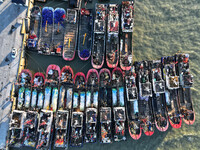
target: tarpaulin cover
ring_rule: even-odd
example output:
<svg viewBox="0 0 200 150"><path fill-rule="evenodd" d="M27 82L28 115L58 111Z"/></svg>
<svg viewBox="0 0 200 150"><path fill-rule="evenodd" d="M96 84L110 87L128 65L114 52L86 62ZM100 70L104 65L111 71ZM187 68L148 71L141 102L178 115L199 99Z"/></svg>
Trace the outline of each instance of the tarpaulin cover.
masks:
<svg viewBox="0 0 200 150"><path fill-rule="evenodd" d="M44 7L42 10L42 27L45 27L46 23L47 20L47 24L53 24L53 13L54 9L51 7Z"/></svg>
<svg viewBox="0 0 200 150"><path fill-rule="evenodd" d="M62 8L56 8L54 12L54 23L57 23L55 24L60 23L63 27L64 25L64 20L66 16L66 13L64 9Z"/></svg>

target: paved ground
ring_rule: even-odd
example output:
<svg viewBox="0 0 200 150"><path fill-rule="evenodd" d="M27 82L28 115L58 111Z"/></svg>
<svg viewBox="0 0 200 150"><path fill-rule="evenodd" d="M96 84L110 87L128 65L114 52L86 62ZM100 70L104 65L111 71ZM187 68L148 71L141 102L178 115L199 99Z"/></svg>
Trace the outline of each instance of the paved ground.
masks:
<svg viewBox="0 0 200 150"><path fill-rule="evenodd" d="M12 47L14 47L18 49L21 49L23 35L22 37L21 33L20 35L22 18L26 17L26 13L27 7L20 6L12 4L11 0L7 0L2 3L0 3L0 21L1 19L0 28L0 80L0 149L4 148L5 147L7 131L8 130L10 111L11 107L11 103L9 98L11 90L11 86L14 81L15 83L18 67L20 50L18 53L17 58L13 59L11 57L11 51ZM12 25L14 25L18 28L11 34L9 32L10 30Z"/></svg>

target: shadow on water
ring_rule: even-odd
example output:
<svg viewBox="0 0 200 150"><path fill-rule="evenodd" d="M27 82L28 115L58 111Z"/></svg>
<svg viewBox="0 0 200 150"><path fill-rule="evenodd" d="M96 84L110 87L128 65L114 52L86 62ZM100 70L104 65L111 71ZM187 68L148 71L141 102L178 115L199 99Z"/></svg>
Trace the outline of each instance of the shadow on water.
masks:
<svg viewBox="0 0 200 150"><path fill-rule="evenodd" d="M26 9L28 8L22 6L11 4L6 8L6 9L0 12L0 21L1 19L0 33L14 20Z"/></svg>

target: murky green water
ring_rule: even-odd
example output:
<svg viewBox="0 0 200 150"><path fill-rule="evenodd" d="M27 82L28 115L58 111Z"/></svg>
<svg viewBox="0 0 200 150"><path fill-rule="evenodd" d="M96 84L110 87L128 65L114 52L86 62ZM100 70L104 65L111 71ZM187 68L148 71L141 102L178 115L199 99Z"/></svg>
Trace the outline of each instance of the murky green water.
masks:
<svg viewBox="0 0 200 150"><path fill-rule="evenodd" d="M133 36L133 48L134 60L158 59L162 56L172 55L179 51L189 53L191 62L190 63L191 72L194 76L194 86L192 89L192 94L194 106L196 113L196 121L193 126L188 126L184 122L181 129L173 129L169 127L168 131L163 133L156 131L152 137L147 137L143 134L141 138L137 141L132 140L128 134L128 141L106 145L98 143L94 144L84 144L83 150L88 150L92 149L99 150L131 150L135 149L140 150L146 149L147 150L172 150L176 149L181 150L200 150L200 129L199 125L200 121L199 113L200 107L200 67L200 16L200 0L138 0L135 4L135 26ZM86 73L91 67L90 60L83 62L77 57L71 62L64 61L61 57L45 56L38 55L34 53L28 53L27 67L31 69L33 72L40 71L44 72L49 64L58 64L61 68L65 65L70 65L73 69L75 73L79 71ZM65 7L65 3L59 4L50 1L48 6L61 7ZM89 7L94 7L94 3L87 5ZM116 0L110 0L110 4L116 2ZM72 149L79 149L77 148L69 148Z"/></svg>

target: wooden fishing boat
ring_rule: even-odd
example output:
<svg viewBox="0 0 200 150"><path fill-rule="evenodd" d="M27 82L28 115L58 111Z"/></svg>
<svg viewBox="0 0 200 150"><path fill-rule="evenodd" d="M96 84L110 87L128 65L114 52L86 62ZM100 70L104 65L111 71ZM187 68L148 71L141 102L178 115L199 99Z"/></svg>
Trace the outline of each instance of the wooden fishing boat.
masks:
<svg viewBox="0 0 200 150"><path fill-rule="evenodd" d="M162 132L166 131L168 128L169 124L167 112L166 108L165 93L165 82L162 77L162 65L161 60L154 60L150 62L151 72L151 78L153 89L153 95L152 102L153 110L155 118L155 124L158 130Z"/></svg>
<svg viewBox="0 0 200 150"><path fill-rule="evenodd" d="M24 131L25 135L24 133L23 144L23 146L28 147L34 148L36 147L37 139L37 132L38 122L38 118L39 116L37 112L33 111L28 111L26 115L26 117L24 121L24 129L25 127Z"/></svg>
<svg viewBox="0 0 200 150"><path fill-rule="evenodd" d="M121 24L121 30L122 32L120 38L121 36L120 43L120 66L122 69L123 70L129 70L131 69L132 61L132 35L134 24L134 2L132 1L122 1L122 7Z"/></svg>
<svg viewBox="0 0 200 150"><path fill-rule="evenodd" d="M69 139L68 134L69 136L68 130L69 126L68 128L69 122L69 111L67 110L58 110L56 114L55 131L54 148L64 149L68 148L68 143Z"/></svg>
<svg viewBox="0 0 200 150"><path fill-rule="evenodd" d="M112 143L113 139L112 138L112 104L111 100L112 92L110 86L111 78L111 74L109 70L105 68L104 68L100 70L99 75L99 105L100 123L100 142L103 143Z"/></svg>
<svg viewBox="0 0 200 150"><path fill-rule="evenodd" d="M106 27L107 9L107 5L105 4L96 4L96 11L94 23L94 27L93 44L93 48L91 61L93 68L98 69L100 69L103 65L104 61L105 47L105 39Z"/></svg>
<svg viewBox="0 0 200 150"><path fill-rule="evenodd" d="M182 123L182 119L180 115L180 109L178 103L178 94L179 82L179 78L176 73L175 61L175 57L171 56L173 57L168 56L170 57L162 57L161 59L163 67L163 72L162 70L163 76L164 81L165 79L166 85L166 89L165 93L166 103L168 114L169 121L172 127L175 128L180 128Z"/></svg>
<svg viewBox="0 0 200 150"><path fill-rule="evenodd" d="M193 84L193 75L190 74L189 69L189 54L178 54L174 57L176 57L177 67L176 65L177 71L177 72L180 78L179 79L180 87L178 90L180 101L179 103L180 107L180 111L183 117L183 120L186 124L191 125L195 122L195 113L191 96L191 88Z"/></svg>
<svg viewBox="0 0 200 150"><path fill-rule="evenodd" d="M46 75L45 88L45 96L43 109L52 110L53 110L54 113L57 109L58 93L58 86L60 79L60 70L59 66L52 64L53 65L49 65L46 71Z"/></svg>
<svg viewBox="0 0 200 150"><path fill-rule="evenodd" d="M89 9L82 8L81 10L80 17L79 32L79 36L78 51L78 55L81 60L88 60L91 54L92 46L92 40L93 36L92 38L93 32L93 18L92 11L93 10Z"/></svg>
<svg viewBox="0 0 200 150"><path fill-rule="evenodd" d="M150 74L149 65L147 61L143 61L141 62L135 62L135 72L137 72L137 82L139 89L139 117L142 123L141 122L141 126L145 135L150 136L152 136L154 132L155 128L154 123L155 120L152 107L152 86L150 82Z"/></svg>
<svg viewBox="0 0 200 150"><path fill-rule="evenodd" d="M119 13L118 4L109 4L108 7L108 18L107 33L106 50L106 61L109 68L113 68L117 67L118 63L119 55Z"/></svg>
<svg viewBox="0 0 200 150"><path fill-rule="evenodd" d="M54 16L53 18L54 13L53 15L54 9L51 7L44 7L42 10L42 17L41 26L40 37L38 43L38 53L41 54L50 55L51 53L52 48L53 32Z"/></svg>
<svg viewBox="0 0 200 150"><path fill-rule="evenodd" d="M98 71L95 69L90 69L87 74L86 79L86 86L87 84L86 91L86 112L85 110L86 118L86 125L85 142L88 143L93 143L97 141L97 124L98 106L98 86L99 82L98 77Z"/></svg>
<svg viewBox="0 0 200 150"><path fill-rule="evenodd" d="M32 82L32 90L31 101L31 105L30 103L31 110L35 110L37 107L37 100L41 109L44 106L40 104L42 103L43 105L43 99L38 100L38 97L39 93L43 93L45 81L45 78L43 73L37 72L36 74L35 72ZM41 99L41 96L40 97Z"/></svg>
<svg viewBox="0 0 200 150"><path fill-rule="evenodd" d="M85 102L85 75L81 72L77 72L74 78L73 101L72 110L71 130L70 141L70 145L73 147L78 147L83 146L83 142L84 140L83 136L84 120Z"/></svg>
<svg viewBox="0 0 200 150"><path fill-rule="evenodd" d="M21 110L24 109L29 109L30 105L31 97L31 89L32 77L32 73L27 69L23 69L19 75L17 83L16 82L17 87L16 91L18 91L17 104L17 109Z"/></svg>
<svg viewBox="0 0 200 150"><path fill-rule="evenodd" d="M66 21L67 21L66 25L64 41L63 54L63 56L62 54L64 60L68 61L72 61L74 59L75 55L76 48L77 44L78 24L78 13L76 9L67 9L67 14Z"/></svg>
<svg viewBox="0 0 200 150"><path fill-rule="evenodd" d="M38 40L40 35L41 18L41 10L39 6L33 6L32 10L31 8L30 21L30 30L29 37L27 43L27 45L28 49L35 50L37 49Z"/></svg>
<svg viewBox="0 0 200 150"><path fill-rule="evenodd" d="M125 95L124 92L124 79L122 70L119 68L117 67L113 69L112 74L112 103L114 119L114 129L115 127L114 134L114 141L121 141L126 140L125 129L126 114L125 113L125 103L124 99Z"/></svg>
<svg viewBox="0 0 200 150"><path fill-rule="evenodd" d="M53 112L51 111L45 110L41 110L39 118L38 128L37 132L38 136L38 139L36 149L49 149L50 145L51 134L52 128L53 116Z"/></svg>
<svg viewBox="0 0 200 150"><path fill-rule="evenodd" d="M12 112L10 121L9 125L8 140L9 138L7 145L8 143L8 147L20 148L22 145L23 138L24 126L24 121L26 116L26 112L17 110L13 110L13 112Z"/></svg>
<svg viewBox="0 0 200 150"><path fill-rule="evenodd" d="M65 25L66 11L62 8L56 8L54 12L54 22L53 39L53 48L52 46L51 54L58 55L58 56L62 56L63 46L64 46L63 44L65 32Z"/></svg>
<svg viewBox="0 0 200 150"><path fill-rule="evenodd" d="M138 90L136 84L136 78L135 69L133 65L132 68L130 71L126 72L125 80L126 86L126 93L127 99L126 103L127 109L127 117L129 133L131 137L135 140L141 139L140 138L142 133L142 129L140 123L139 113L138 98Z"/></svg>

